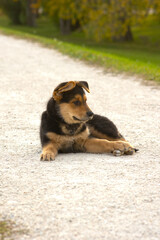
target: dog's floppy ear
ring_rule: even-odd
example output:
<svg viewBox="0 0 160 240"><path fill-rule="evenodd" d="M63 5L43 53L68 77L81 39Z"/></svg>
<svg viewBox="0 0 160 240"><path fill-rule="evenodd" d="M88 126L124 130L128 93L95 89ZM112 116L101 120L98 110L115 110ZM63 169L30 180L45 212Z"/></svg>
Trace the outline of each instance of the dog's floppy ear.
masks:
<svg viewBox="0 0 160 240"><path fill-rule="evenodd" d="M53 93L53 97L55 101L57 101L61 100L62 96L62 93L65 92L69 91L75 87L76 86L76 82L72 81L68 82L64 85L61 84L56 87Z"/></svg>
<svg viewBox="0 0 160 240"><path fill-rule="evenodd" d="M89 86L87 82L85 81L80 81L76 83L78 84L77 85L83 88L89 93L90 93Z"/></svg>

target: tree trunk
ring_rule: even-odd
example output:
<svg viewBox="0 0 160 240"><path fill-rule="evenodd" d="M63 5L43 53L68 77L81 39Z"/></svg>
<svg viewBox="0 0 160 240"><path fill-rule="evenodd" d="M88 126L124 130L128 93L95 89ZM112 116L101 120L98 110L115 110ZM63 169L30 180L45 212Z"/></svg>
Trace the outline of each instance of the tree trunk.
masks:
<svg viewBox="0 0 160 240"><path fill-rule="evenodd" d="M26 12L27 20L27 25L33 27L37 26L36 25L36 13L35 9L32 8L32 4L36 3L36 0L27 0Z"/></svg>
<svg viewBox="0 0 160 240"><path fill-rule="evenodd" d="M59 21L60 23L60 28L61 32L63 35L67 35L71 33L71 20L69 19L65 20L67 19L63 19L61 17Z"/></svg>
<svg viewBox="0 0 160 240"><path fill-rule="evenodd" d="M11 12L11 15L13 23L14 24L18 25L21 24L20 16L21 14L22 9L21 2L15 2L14 5L14 7Z"/></svg>
<svg viewBox="0 0 160 240"><path fill-rule="evenodd" d="M133 35L130 27L128 24L127 29L127 30L125 34L124 39L126 41L133 41Z"/></svg>
<svg viewBox="0 0 160 240"><path fill-rule="evenodd" d="M20 17L19 15L14 15L12 18L12 20L13 24L18 25L20 25L21 24Z"/></svg>

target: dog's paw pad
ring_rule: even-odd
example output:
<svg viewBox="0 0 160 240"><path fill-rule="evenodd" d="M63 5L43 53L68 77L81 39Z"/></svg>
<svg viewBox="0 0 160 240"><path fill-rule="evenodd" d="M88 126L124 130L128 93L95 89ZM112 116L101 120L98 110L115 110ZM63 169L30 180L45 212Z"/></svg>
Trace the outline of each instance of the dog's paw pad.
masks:
<svg viewBox="0 0 160 240"><path fill-rule="evenodd" d="M40 159L42 161L53 161L55 159L55 155L51 153L47 153L45 154L41 154Z"/></svg>
<svg viewBox="0 0 160 240"><path fill-rule="evenodd" d="M114 150L113 153L114 156L119 156L123 155L123 152L119 150Z"/></svg>
<svg viewBox="0 0 160 240"><path fill-rule="evenodd" d="M128 155L132 155L136 152L134 148L129 148L126 152L125 150L125 154Z"/></svg>

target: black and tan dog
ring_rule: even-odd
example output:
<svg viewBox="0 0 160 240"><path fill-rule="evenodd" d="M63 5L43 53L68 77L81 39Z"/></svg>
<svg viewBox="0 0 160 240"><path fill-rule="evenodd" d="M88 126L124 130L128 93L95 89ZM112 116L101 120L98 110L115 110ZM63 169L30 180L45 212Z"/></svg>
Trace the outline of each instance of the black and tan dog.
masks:
<svg viewBox="0 0 160 240"><path fill-rule="evenodd" d="M53 93L53 97L49 100L47 106L47 110L43 112L41 120L40 135L42 147L43 148L41 156L41 160L47 161L54 160L58 152L64 153L73 152L105 153L112 153L116 156L124 154L132 154L136 151L122 136L118 131L116 126L108 119L104 117L94 114L88 106L86 102L87 99L85 94L84 89L89 93L89 87L87 82L83 81L77 82L71 81L62 83L56 87Z"/></svg>

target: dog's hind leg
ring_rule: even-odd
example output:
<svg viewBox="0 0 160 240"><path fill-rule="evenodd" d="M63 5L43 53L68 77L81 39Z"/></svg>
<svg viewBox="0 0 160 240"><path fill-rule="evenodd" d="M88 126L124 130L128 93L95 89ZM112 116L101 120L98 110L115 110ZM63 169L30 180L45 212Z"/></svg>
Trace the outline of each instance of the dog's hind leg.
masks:
<svg viewBox="0 0 160 240"><path fill-rule="evenodd" d="M89 128L91 136L96 137L94 138L106 139L110 141L114 141L121 140L125 141L124 137L120 134L115 124L107 118L99 115L94 115L92 119L91 120L87 122L87 124Z"/></svg>
<svg viewBox="0 0 160 240"><path fill-rule="evenodd" d="M121 141L125 142L122 144L126 145L126 144L130 145L130 144L120 133L117 128L115 124L107 118L99 115L94 115L92 119L89 121L87 123L88 126L90 131L90 135L95 138L101 139L105 139L112 142L114 141L117 142ZM139 150L135 148L133 149L128 147L128 151L124 151L124 153L128 155L131 155L135 152Z"/></svg>

